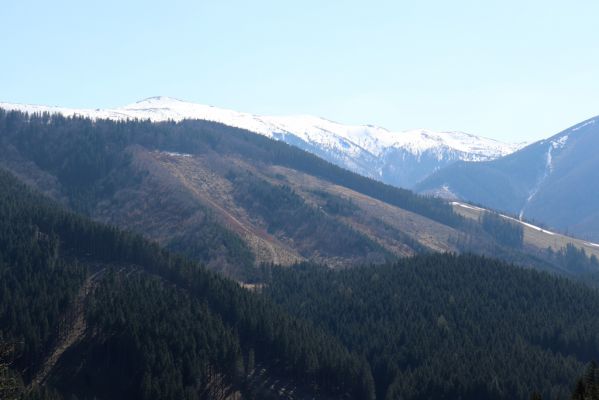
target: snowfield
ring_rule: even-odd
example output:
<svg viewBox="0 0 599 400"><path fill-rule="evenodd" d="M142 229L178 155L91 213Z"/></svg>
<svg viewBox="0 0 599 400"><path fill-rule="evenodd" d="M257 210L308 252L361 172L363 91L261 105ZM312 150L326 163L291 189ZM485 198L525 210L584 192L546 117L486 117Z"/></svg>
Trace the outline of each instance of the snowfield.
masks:
<svg viewBox="0 0 599 400"><path fill-rule="evenodd" d="M120 108L108 109L74 109L59 107L6 103L0 103L0 108L31 113L56 113L68 116L78 116L96 119L126 120L131 119L158 121L193 119L207 120L247 130L303 148L345 168L361 174L393 184L401 184L401 180L384 175L405 169L406 163L426 163L430 173L452 161L487 161L509 154L521 148L524 144L510 144L462 132L439 132L423 129L393 132L381 127L369 125L345 125L322 118L307 115L289 116L262 116L183 101L168 97L152 97ZM438 164L430 166L431 160ZM423 178L418 175L414 180Z"/></svg>
<svg viewBox="0 0 599 400"><path fill-rule="evenodd" d="M348 143L367 151L376 156L380 156L386 149L394 147L406 149L416 155L428 150L445 147L467 154L475 160L491 159L509 154L520 148L523 144L510 144L461 132L438 132L422 129L399 132L392 132L384 128L368 125L345 125L322 118L307 115L299 116L261 116L182 101L167 97L152 97L120 108L110 109L74 109L59 107L8 103L0 103L0 108L33 113L56 113L68 116L80 116L95 119L103 118L117 120L136 119L158 121L193 119L213 121L244 129L270 137L288 134L292 134L308 142L317 143L329 147L338 146L342 143Z"/></svg>

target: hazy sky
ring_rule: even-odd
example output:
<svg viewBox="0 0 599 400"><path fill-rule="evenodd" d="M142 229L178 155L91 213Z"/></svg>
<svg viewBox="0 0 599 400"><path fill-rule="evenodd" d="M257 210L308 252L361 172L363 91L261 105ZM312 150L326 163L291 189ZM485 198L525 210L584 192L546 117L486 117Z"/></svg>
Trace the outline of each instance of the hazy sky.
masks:
<svg viewBox="0 0 599 400"><path fill-rule="evenodd" d="M97 108L121 106L153 95L165 95L191 101L260 114L313 114L345 123L373 124L396 130L419 128L458 130L509 141L531 140L546 137L584 119L599 114L599 1L504 0L500 1L427 0L400 1L258 1L199 0L179 1L47 1L1 0L0 13L0 101Z"/></svg>

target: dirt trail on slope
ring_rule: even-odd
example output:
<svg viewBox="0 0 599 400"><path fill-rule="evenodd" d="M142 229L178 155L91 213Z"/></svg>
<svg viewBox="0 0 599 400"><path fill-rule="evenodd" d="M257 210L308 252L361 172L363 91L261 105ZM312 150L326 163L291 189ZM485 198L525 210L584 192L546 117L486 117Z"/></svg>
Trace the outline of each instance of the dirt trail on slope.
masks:
<svg viewBox="0 0 599 400"><path fill-rule="evenodd" d="M88 277L79 291L71 310L69 312L69 316L65 322L65 332L61 332L58 342L53 352L44 362L41 368L37 374L32 380L31 384L42 385L45 381L56 364L65 351L77 343L83 338L87 326L85 316L84 304L87 297L93 290L99 279L103 274L106 269L101 269Z"/></svg>
<svg viewBox="0 0 599 400"><path fill-rule="evenodd" d="M253 250L258 262L272 262L276 264L289 265L302 259L295 251L286 247L261 229L255 226L242 215L236 214L237 205L231 202L230 195L231 188L230 183L204 165L204 161L195 156L187 158L167 157L159 153L156 158L169 173L198 199L218 214L229 228L241 235L246 242Z"/></svg>

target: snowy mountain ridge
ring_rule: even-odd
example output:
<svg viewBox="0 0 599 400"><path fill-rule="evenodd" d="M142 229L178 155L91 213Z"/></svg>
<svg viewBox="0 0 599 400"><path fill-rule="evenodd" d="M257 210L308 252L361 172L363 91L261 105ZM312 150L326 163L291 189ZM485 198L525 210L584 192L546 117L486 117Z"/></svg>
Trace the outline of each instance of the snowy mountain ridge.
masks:
<svg viewBox="0 0 599 400"><path fill-rule="evenodd" d="M81 116L96 119L111 119L115 120L138 119L156 121L195 119L212 121L247 130L300 147L352 171L399 186L410 187L434 171L454 161L487 161L509 154L521 148L523 144L510 144L461 132L438 132L422 129L399 132L392 132L384 128L368 125L344 125L323 118L305 115L293 116L262 116L178 100L173 98L160 96L148 98L120 108L108 109L80 109L8 103L0 103L0 108L31 113L57 113L67 116Z"/></svg>
<svg viewBox="0 0 599 400"><path fill-rule="evenodd" d="M472 203L530 220L540 221L556 230L573 234L590 242L599 243L599 158L596 153L599 146L599 116L595 116L572 126L550 137L531 144L508 156L485 163L457 163L435 172L412 188L421 193L445 195L459 201Z"/></svg>

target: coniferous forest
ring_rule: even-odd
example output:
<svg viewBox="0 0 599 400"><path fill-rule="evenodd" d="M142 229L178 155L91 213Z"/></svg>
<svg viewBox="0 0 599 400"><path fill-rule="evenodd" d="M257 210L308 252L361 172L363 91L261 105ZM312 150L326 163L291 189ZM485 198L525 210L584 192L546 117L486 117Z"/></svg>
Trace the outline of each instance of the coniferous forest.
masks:
<svg viewBox="0 0 599 400"><path fill-rule="evenodd" d="M378 1L82 1L0 1L0 273L0 400L599 400L599 28L599 1Z"/></svg>
<svg viewBox="0 0 599 400"><path fill-rule="evenodd" d="M349 263L383 262L395 256L371 238L334 218L314 208L288 186L275 184L224 161L228 157L261 167L272 165L291 169L324 181L331 185L339 185L444 224L459 227L466 226L464 218L453 212L451 206L441 200L417 195L407 190L396 188L347 171L294 147L245 131L206 121L191 121L156 123L145 121L93 121L83 118L66 118L59 115L37 114L31 115L0 110L0 164L76 212L147 235L168 248L242 280L253 280L256 258L247 241L216 217L214 211L168 180L157 182L165 172L156 170L156 165L146 166L137 154L141 149L152 154L159 153L192 154L199 157L212 157L210 162L225 170L223 174L234 189L230 195L255 219L259 218L266 224L268 235L282 236L300 257L330 260L342 259ZM418 251L423 245L397 231L402 242Z"/></svg>
<svg viewBox="0 0 599 400"><path fill-rule="evenodd" d="M299 149L250 132L207 121L191 121L153 123L149 121L112 121L44 114L28 114L0 110L0 164L26 182L72 210L97 220L140 233L169 249L201 262L210 268L244 281L259 280L255 267L262 262L289 264L296 260L310 260L335 266L383 263L402 256L433 251L457 251L491 255L508 261L561 273L573 277L591 274L599 269L589 264L588 254L563 260L557 253L560 249L532 248L524 243L522 228L492 213L484 214L480 221L472 221L455 212L450 204L437 198L419 195L344 170ZM390 207L407 214L408 225L389 225L382 216L364 210L331 191L337 186L358 199L366 197L383 211ZM192 169L176 172L185 176L172 175L173 159L166 167L155 160L166 154L183 154L210 164L209 177L196 175L206 172ZM230 208L243 210L233 218L247 215L244 227L231 228L231 215L220 215L213 205L227 199L233 200ZM198 199L204 191L213 192L213 187L189 188L191 180L231 188L211 203ZM265 237L280 248L265 261L251 244ZM278 174L270 169L299 175L304 179L319 181L324 186L307 191L283 174ZM258 234L259 238L247 239L248 224ZM440 239L431 246L427 237L437 235ZM421 225L432 225L429 232L421 232ZM293 254L278 257L290 249Z"/></svg>
<svg viewBox="0 0 599 400"><path fill-rule="evenodd" d="M596 316L599 299L595 290L547 274L506 265L500 262L475 256L431 255L382 266L374 266L337 271L314 265L302 265L289 269L271 269L272 279L263 292L295 316L308 320L339 338L352 351L364 355L372 367L377 397L384 399L400 398L421 399L435 398L492 399L525 398L536 390L547 398L565 398L578 375L588 363L599 356L599 320Z"/></svg>
<svg viewBox="0 0 599 400"><path fill-rule="evenodd" d="M589 362L599 354L599 319L594 311L599 305L597 291L564 279L475 256L429 255L390 264L337 271L306 264L287 269L265 266L264 275L270 276L260 295L240 288L237 284L167 252L139 237L77 217L33 192L5 173L1 174L2 254L2 340L4 351L3 390L37 399L75 394L79 398L138 398L142 399L211 398L237 391L248 397L266 395L248 382L257 365L290 380L301 382L326 396L391 399L396 398L526 398L535 391L547 398L565 398ZM71 344L55 361L52 357L64 342Z"/></svg>
<svg viewBox="0 0 599 400"><path fill-rule="evenodd" d="M67 118L59 115L39 114L30 115L17 112L9 112L0 109L0 124L4 145L10 144L29 157L38 165L54 174L65 187L74 207L85 212L103 194L115 188L117 178L122 179L117 173L128 161L121 151L132 145L141 145L149 148L188 153L200 153L215 149L222 154L235 153L266 163L273 162L327 179L334 183L341 184L374 197L453 225L459 225L463 219L452 211L449 205L438 199L420 196L409 191L384 184L337 167L315 156L291 146L245 131L206 121L183 121L179 123L152 123L148 121L128 121L118 122L106 120L91 121L85 118Z"/></svg>
<svg viewBox="0 0 599 400"><path fill-rule="evenodd" d="M67 212L55 204L32 192L3 171L0 176L0 215L2 221L0 239L0 270L2 277L0 319L0 338L4 349L1 391L4 397L14 393L37 397L75 394L78 398L144 399L223 398L232 391L245 391L246 396L263 396L259 388L245 388L244 383L259 365L274 375L304 383L318 392L354 397L363 391L360 376L364 373L363 360L350 352L335 338L287 314L267 299L240 288L238 284L206 270L200 265L171 254L137 236L95 223ZM56 391L39 390L39 383ZM68 348L61 354L60 349L67 344Z"/></svg>
<svg viewBox="0 0 599 400"><path fill-rule="evenodd" d="M337 269L309 261L284 267L270 263L258 265L249 245L222 225L204 206L192 204L184 210L201 215L199 228L190 235L170 237L166 248L139 234L90 220L89 216L136 188L135 182L144 176L128 176L133 154L140 145L158 151L234 154L302 172L425 218L446 228L482 237L474 247L460 243L457 249L482 248L516 261L538 260L527 266L559 265L572 276L597 272L597 260L575 246L544 250L542 255L526 253L522 227L489 212L478 221L466 221L445 202L387 186L350 173L286 145L217 124L187 121L181 123L115 122L44 115L31 116L0 111L0 145L7 151L1 161L29 183L2 169L0 175L0 399L313 399L597 399L597 366L591 362L599 358L599 293L590 285L479 255L435 252L405 233L387 226L385 231L402 239L417 255L400 259L357 227L365 218L353 200L316 189L307 195L249 171L229 170L225 178L232 186L231 197L255 218L260 218L268 234L283 236L304 256L360 258L362 265ZM217 258L240 276L252 278L254 284L246 287L206 266ZM169 193L179 201L173 207L194 203L173 189ZM153 210L167 207L157 198ZM43 189L53 200L31 188Z"/></svg>

